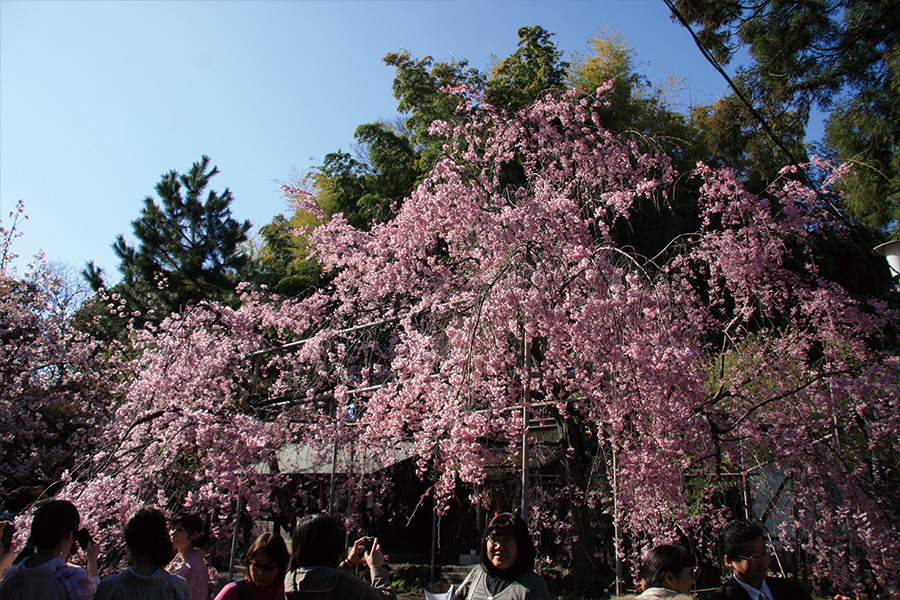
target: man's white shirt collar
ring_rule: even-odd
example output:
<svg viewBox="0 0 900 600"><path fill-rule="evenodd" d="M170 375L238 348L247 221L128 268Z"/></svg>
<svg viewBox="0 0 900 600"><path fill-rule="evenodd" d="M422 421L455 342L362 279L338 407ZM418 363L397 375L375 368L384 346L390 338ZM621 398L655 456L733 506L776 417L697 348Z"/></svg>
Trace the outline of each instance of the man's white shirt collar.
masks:
<svg viewBox="0 0 900 600"><path fill-rule="evenodd" d="M737 576L733 576L734 580L747 592L751 600L760 600L760 592L764 593L769 600L774 600L772 593L767 584L764 578L761 588L757 589L743 582Z"/></svg>

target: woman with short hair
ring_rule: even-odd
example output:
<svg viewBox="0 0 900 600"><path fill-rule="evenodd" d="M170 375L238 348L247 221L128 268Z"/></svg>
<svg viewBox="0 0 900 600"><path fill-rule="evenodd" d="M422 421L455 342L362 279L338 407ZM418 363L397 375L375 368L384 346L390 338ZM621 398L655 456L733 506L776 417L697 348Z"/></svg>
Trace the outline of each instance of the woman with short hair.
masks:
<svg viewBox="0 0 900 600"><path fill-rule="evenodd" d="M131 565L124 571L103 579L97 588L95 600L191 600L188 584L183 578L168 572L165 568L175 554L165 516L157 509L150 507L143 507L135 512L129 519L124 529L125 544L131 556Z"/></svg>
<svg viewBox="0 0 900 600"><path fill-rule="evenodd" d="M388 573L384 566L384 557L377 539L363 537L357 540L344 559L344 533L336 520L324 514L315 514L301 518L294 529L292 554L285 582L285 587L288 599L320 600L398 600L392 588ZM362 564L368 565L371 581L370 585L352 573L342 569L355 567ZM370 541L371 547L365 548Z"/></svg>
<svg viewBox="0 0 900 600"><path fill-rule="evenodd" d="M247 577L228 584L220 591L214 600L285 600L284 582L290 555L283 539L280 535L267 532L259 536L246 552Z"/></svg>
<svg viewBox="0 0 900 600"><path fill-rule="evenodd" d="M480 561L467 576L458 589L454 591L454 600L549 600L550 596L546 584L541 576L534 572L535 549L525 521L516 513L501 513L494 517L485 529L480 548Z"/></svg>

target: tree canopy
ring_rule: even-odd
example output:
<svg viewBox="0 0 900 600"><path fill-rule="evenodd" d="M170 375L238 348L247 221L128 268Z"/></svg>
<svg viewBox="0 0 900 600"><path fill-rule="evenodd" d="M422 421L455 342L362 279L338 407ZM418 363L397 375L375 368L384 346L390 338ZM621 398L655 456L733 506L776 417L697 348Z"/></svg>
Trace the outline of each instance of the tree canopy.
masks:
<svg viewBox="0 0 900 600"><path fill-rule="evenodd" d="M75 308L65 282L41 256L32 263L24 275L18 276L11 267L12 250L19 218L25 213L21 202L12 214L13 222L9 228L0 227L0 381L0 486L6 493L20 487L41 489L56 486L64 472L74 469L97 449L99 441L95 433L107 423L110 406L118 387L122 357L114 346L104 345L73 327L70 317Z"/></svg>
<svg viewBox="0 0 900 600"><path fill-rule="evenodd" d="M585 58L566 63L550 32L537 25L518 28L518 50L502 60L497 60L489 74L468 66L467 60L436 62L429 56L417 61L407 50L389 54L383 60L396 71L393 87L401 117L394 121L361 125L354 134L359 146L354 154L340 151L328 154L321 166L313 170L303 183L316 193L318 205L328 218L340 212L352 226L363 229L387 220L445 152L444 141L429 129L434 120L455 121L461 100L485 102L498 108L514 109L527 105L547 91L561 91L569 84L590 95L612 78L615 86L606 94L607 105L597 110L604 126L620 135L628 135L671 155L680 169L689 169L698 158L710 158L691 142L696 134L688 125L686 117L671 109L663 89L656 89L637 73L632 50L618 33L601 30L591 41L593 52ZM673 235L693 228L682 203L691 203L695 194L680 194L670 207L648 204L635 208L642 213L618 232L633 245L652 253L658 252ZM522 169L512 161L503 172L511 183ZM261 251L269 256L278 251L265 236ZM271 222L267 227L277 229L285 218ZM295 240L303 245L303 235Z"/></svg>
<svg viewBox="0 0 900 600"><path fill-rule="evenodd" d="M562 52L552 40L552 34L539 26L523 26L518 29L519 42L517 50L496 65L486 86L486 100L493 105L512 108L520 108L531 103L546 92L561 89L565 80L568 63L561 60Z"/></svg>
<svg viewBox="0 0 900 600"><path fill-rule="evenodd" d="M564 66L546 31L522 27L519 50L486 77L462 62L438 63L402 52L385 58L398 71L394 89L408 117L404 125L368 124L357 129L360 154L330 153L308 187L284 187L297 212L264 226L248 272L242 247L249 225L230 219L230 191L200 199L216 170L204 156L186 175L167 173L134 226L140 247L116 240L125 282L100 297L131 335L128 352L65 329L48 308L49 283L3 275L2 350L9 353L0 387L0 442L21 434L17 414L46 429L28 439L54 478L109 541L131 509L145 503L207 511L220 544L229 536L239 496L253 519L276 509L273 490L286 480L275 468L278 449L291 442L315 449L313 461L328 462L342 446L373 454L409 453L439 510L457 492L486 507L510 500L501 488L528 467L520 495L545 559L572 568L582 593L608 589L617 557L638 561L643 549L660 542L691 540L698 555L717 555L713 541L722 523L737 512L775 518L783 553L800 548L817 584L883 596L900 594L900 507L896 492L900 427L897 292L879 257L857 252L854 263L832 263L841 250L870 242L832 203L858 175L820 158L780 167L753 151L728 168L728 157L696 162L699 150L654 136L693 131L631 67L629 48L614 36L595 39L598 60L575 61L567 77L579 86L566 92L556 87ZM342 484L348 513L372 497L371 512L388 517L389 481L361 470L348 473ZM35 461L10 446L0 476L18 483L17 464ZM847 269L874 273L869 286L848 286ZM152 319L131 299L148 296L162 308ZM719 109L743 110L728 99L702 116L725 123ZM85 461L59 461L62 440ZM721 23L737 18L736 5L722 4ZM234 280L249 272L270 291ZM97 288L103 283L98 269L88 268ZM762 3L763 12L793 3Z"/></svg>
<svg viewBox="0 0 900 600"><path fill-rule="evenodd" d="M852 564L869 564L886 590L898 585L889 570L882 571L886 539L868 546L877 534L898 528L888 475L898 458L880 424L896 412L895 312L874 299L859 301L820 273L817 247L826 232L848 236L840 221L829 217L824 196L788 177L774 182L762 194L752 194L728 171L699 166L692 175L700 180L699 229L672 241L675 251L653 262L618 245L610 232L642 198L663 200L675 177L668 160L598 126L602 99L546 98L516 113L472 106L465 120L432 125L450 150L392 220L363 233L337 217L315 231L314 244L327 269L335 269L334 292L328 293L330 332L311 340L301 359L312 365L328 356L342 366L326 375L335 389L378 388L366 396L361 435L375 446L413 439L423 465L437 456L436 496L446 496L458 483L481 485L492 464L516 465L523 398L531 398L564 431L561 484L532 501L544 527L572 536L574 568L584 574L600 542L593 534L613 513L633 538L658 540L679 531L700 532L724 513L716 498L731 486L728 473L751 471L759 465L788 478L789 495L776 488L765 502L785 506L785 532L815 555L823 572L848 583L853 577ZM372 353L372 334L355 341L338 333L361 321L382 321L391 315L399 319L378 327L385 344ZM525 176L521 187L502 186L503 165L520 160ZM850 561L833 547L816 545L826 535L861 549ZM859 470L876 460L875 480Z"/></svg>
<svg viewBox="0 0 900 600"><path fill-rule="evenodd" d="M131 223L138 242L136 247L129 244L123 235L118 236L112 247L121 261L119 268L123 276L122 282L114 287L114 292L126 298L128 312L137 314L137 319L157 322L170 313L201 300L229 301L234 299L236 276L248 262L242 246L251 227L250 221L238 222L231 217L230 207L233 197L228 187L221 194L211 190L202 197L212 178L219 173L217 167L211 165L209 157L204 155L185 175L171 169L155 187L160 202L149 196L145 198L140 217ZM107 288L102 272L91 261L83 273L96 291Z"/></svg>
<svg viewBox="0 0 900 600"><path fill-rule="evenodd" d="M367 452L411 451L439 503L462 487L487 506L498 492L486 484L490 473L516 473L521 460L520 442L531 420L555 423L556 442L533 442L528 514L553 559L571 565L586 590L609 584L611 572L597 567L623 551L636 559L647 545L687 535L711 555L716 526L735 511L751 510L733 484L735 472L756 481L757 500L779 516L781 539L802 545L820 575L844 587L894 594L898 589L896 470L898 408L897 311L878 298L858 299L820 271L818 246L827 235L853 235L830 213L822 194L787 176L752 194L730 171L701 165L688 175L698 181L697 231L671 240L670 252L651 259L618 242L613 230L642 201L666 202L677 176L669 159L601 126L603 100L571 92L510 111L468 101L455 121L433 123L432 134L444 138L447 152L390 219L360 230L338 213L328 220L313 194L296 188L285 191L324 222L309 234L310 251L332 279L329 285L301 298L275 300L245 287L239 306L197 306L141 334L143 353L132 362L134 379L101 437L109 447L65 487L101 518L114 518L116 498L133 505L155 494L160 503L198 507L221 516L215 527L225 528L234 493L244 496L253 516L271 507L270 477L255 466L272 460L273 450L289 440L321 449L325 461L335 445L367 448ZM351 498L375 494L375 512L385 511L384 482L361 472L353 477ZM510 160L522 166L522 184L511 185L501 175ZM873 580L856 576L868 568Z"/></svg>
<svg viewBox="0 0 900 600"><path fill-rule="evenodd" d="M764 0L748 6L737 1L677 0L674 5L687 22L698 26L697 38L720 63L727 63L741 47L748 47L753 63L740 71L739 88L745 91L796 161L803 160L798 147L813 107L828 111L824 151L834 160L855 163L855 169L842 179L841 188L847 192L845 204L850 214L870 226L898 235L900 219L900 124L900 1L870 2L860 0L814 1L793 0L783 1ZM716 110L714 131L724 132L729 123L743 130L741 136L725 134L722 141L731 140L745 147L740 138L750 136L761 147L743 149L764 177L771 171L762 164L766 155L778 154L787 159L760 130L759 122L742 107L736 97L725 100Z"/></svg>

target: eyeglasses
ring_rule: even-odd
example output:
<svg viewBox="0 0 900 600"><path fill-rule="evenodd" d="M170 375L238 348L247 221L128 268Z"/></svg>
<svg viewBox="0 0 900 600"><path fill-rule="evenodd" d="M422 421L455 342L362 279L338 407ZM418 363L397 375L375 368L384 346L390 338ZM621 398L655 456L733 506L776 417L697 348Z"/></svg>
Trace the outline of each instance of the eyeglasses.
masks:
<svg viewBox="0 0 900 600"><path fill-rule="evenodd" d="M276 564L264 564L256 562L251 560L249 564L253 568L258 569L262 571L271 572L276 570L280 567Z"/></svg>
<svg viewBox="0 0 900 600"><path fill-rule="evenodd" d="M515 538L508 536L500 536L490 535L486 538L488 543L496 546L507 546L511 544L515 543Z"/></svg>
<svg viewBox="0 0 900 600"><path fill-rule="evenodd" d="M762 562L769 559L771 555L771 548L765 548L763 552L751 554L750 556L738 555L735 556L736 559L744 560L752 562Z"/></svg>

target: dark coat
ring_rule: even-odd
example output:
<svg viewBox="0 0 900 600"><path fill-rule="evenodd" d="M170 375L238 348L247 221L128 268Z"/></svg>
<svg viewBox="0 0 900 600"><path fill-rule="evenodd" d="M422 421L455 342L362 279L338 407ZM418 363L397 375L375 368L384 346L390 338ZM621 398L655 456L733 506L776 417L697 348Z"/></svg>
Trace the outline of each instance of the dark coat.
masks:
<svg viewBox="0 0 900 600"><path fill-rule="evenodd" d="M798 584L792 580L774 577L767 577L766 582L774 597L772 600L811 600L811 596ZM734 577L730 577L721 587L710 595L706 597L706 600L749 600L749 596L742 586L734 580Z"/></svg>

